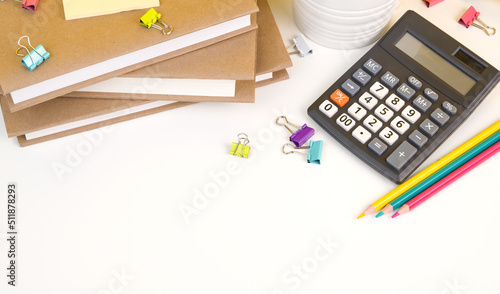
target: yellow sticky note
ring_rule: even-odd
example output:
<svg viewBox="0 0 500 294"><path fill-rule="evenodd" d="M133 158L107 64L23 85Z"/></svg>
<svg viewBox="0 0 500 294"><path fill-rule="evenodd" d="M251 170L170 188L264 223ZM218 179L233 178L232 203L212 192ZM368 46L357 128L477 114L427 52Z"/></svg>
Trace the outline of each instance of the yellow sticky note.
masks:
<svg viewBox="0 0 500 294"><path fill-rule="evenodd" d="M125 11L155 7L160 6L159 0L63 0L65 16L66 20L70 20L88 17L111 14Z"/></svg>

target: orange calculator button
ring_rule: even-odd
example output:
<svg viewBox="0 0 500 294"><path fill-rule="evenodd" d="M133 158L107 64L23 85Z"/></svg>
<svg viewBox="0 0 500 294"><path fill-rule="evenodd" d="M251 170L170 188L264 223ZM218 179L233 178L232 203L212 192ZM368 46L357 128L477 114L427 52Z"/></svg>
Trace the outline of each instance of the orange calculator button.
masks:
<svg viewBox="0 0 500 294"><path fill-rule="evenodd" d="M349 101L349 97L343 93L343 92L338 89L333 93L331 94L330 99L334 102L340 107L342 107Z"/></svg>

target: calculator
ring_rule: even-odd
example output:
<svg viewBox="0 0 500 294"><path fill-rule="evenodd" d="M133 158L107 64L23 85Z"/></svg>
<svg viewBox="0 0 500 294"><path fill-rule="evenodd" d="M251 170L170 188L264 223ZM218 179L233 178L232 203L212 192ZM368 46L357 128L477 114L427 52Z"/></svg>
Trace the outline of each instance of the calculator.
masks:
<svg viewBox="0 0 500 294"><path fill-rule="evenodd" d="M500 76L499 71L454 39L413 11L407 11L397 22L369 51L346 72L308 108L308 114L312 118L333 137L358 157L395 183L401 183L411 175L465 120L494 87L499 82Z"/></svg>

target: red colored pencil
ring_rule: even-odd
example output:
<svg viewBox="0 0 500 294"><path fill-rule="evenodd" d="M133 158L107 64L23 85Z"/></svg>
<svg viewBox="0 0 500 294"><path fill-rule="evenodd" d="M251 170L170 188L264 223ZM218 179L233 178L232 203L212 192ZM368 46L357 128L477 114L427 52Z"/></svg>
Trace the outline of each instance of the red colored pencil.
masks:
<svg viewBox="0 0 500 294"><path fill-rule="evenodd" d="M464 175L500 151L500 142L498 142L493 145L448 175L415 197L410 200L401 207L392 217L393 218L410 211L417 207L427 200Z"/></svg>

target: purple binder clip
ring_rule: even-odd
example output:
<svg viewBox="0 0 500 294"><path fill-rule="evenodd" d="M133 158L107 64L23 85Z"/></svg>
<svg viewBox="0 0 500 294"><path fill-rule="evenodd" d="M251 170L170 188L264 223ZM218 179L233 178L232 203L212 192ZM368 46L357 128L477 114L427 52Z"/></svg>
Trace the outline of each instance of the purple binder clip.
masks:
<svg viewBox="0 0 500 294"><path fill-rule="evenodd" d="M301 127L300 126L293 123L289 122L285 116L281 116L276 119L276 123L277 125L284 126L292 135L290 136L290 140L296 147L300 147L306 142L313 136L315 132L314 129L309 127L305 124ZM289 124L297 128L297 131L293 132L287 124ZM284 122L280 122L280 120L284 120Z"/></svg>

